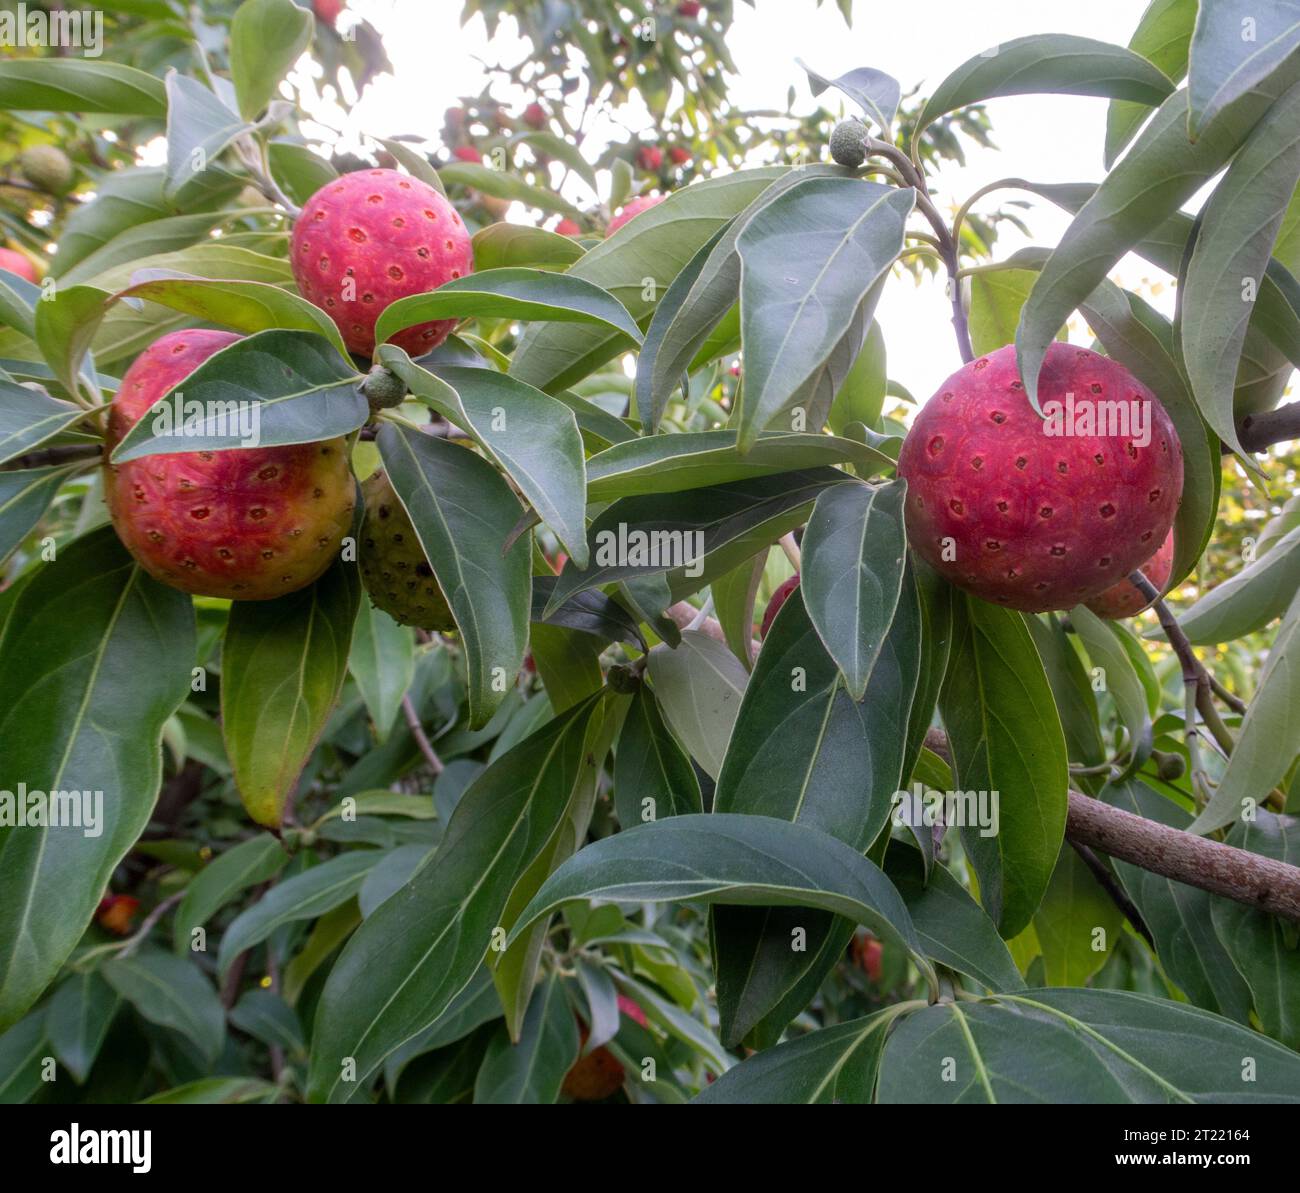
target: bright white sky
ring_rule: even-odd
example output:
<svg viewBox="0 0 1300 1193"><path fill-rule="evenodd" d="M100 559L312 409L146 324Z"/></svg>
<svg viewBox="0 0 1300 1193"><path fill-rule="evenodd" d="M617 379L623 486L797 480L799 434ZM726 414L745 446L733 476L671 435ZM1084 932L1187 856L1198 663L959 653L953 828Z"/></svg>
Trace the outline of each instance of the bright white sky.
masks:
<svg viewBox="0 0 1300 1193"><path fill-rule="evenodd" d="M744 109L785 109L787 87L795 85L798 111L815 107L797 57L829 76L866 64L898 76L905 90L920 82L929 89L969 57L1000 42L1034 33L1061 31L1126 45L1146 0L992 0L976 6L968 0L855 0L853 30L847 30L832 0L757 0L756 10L739 1L729 44L740 73L734 85L735 102ZM504 24L490 52L481 20L459 27L460 0L352 0L350 7L380 29L395 72L374 81L346 121L338 108L321 116L354 138L364 133L421 135L437 142L444 110L460 96L479 93L485 78L482 62L522 58L523 44L507 42L510 26ZM1095 181L1101 178L1106 100L1029 95L992 101L989 106L999 153L971 148L966 168L949 170L933 185L942 207L953 206L988 181L1013 174L1042 182ZM897 279L887 288L879 313L890 355L889 374L924 400L959 365L941 285ZM1026 219L1035 236L1027 240L1008 227L999 245L999 257L1027 244L1053 244L1067 224L1066 217L1044 201L1034 200ZM1130 257L1115 274L1118 280L1152 295L1145 278L1159 285L1163 276ZM619 113L624 124L639 129L649 126L644 113ZM1167 285L1153 295L1156 305L1171 309ZM530 216L515 204L508 218L522 222Z"/></svg>

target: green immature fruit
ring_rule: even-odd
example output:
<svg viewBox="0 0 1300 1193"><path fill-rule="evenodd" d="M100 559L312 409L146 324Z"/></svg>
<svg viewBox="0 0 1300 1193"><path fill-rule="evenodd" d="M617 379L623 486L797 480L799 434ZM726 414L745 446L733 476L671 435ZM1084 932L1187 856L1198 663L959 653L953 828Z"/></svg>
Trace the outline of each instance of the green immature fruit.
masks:
<svg viewBox="0 0 1300 1193"><path fill-rule="evenodd" d="M867 128L863 122L854 118L849 118L838 123L832 131L829 142L831 156L836 163L851 168L858 168L864 163L866 155L864 141L868 133Z"/></svg>
<svg viewBox="0 0 1300 1193"><path fill-rule="evenodd" d="M399 406L406 396L408 391L404 382L382 365L374 365L362 386L362 390L368 401L372 412Z"/></svg>
<svg viewBox="0 0 1300 1193"><path fill-rule="evenodd" d="M38 189L48 194L57 196L62 195L71 188L74 178L74 169L68 157L57 147L50 145L36 145L25 149L19 156L19 168L25 180Z"/></svg>
<svg viewBox="0 0 1300 1193"><path fill-rule="evenodd" d="M428 631L447 631L455 629L455 622L446 599L420 544L409 516L397 497L383 469L372 474L362 485L365 507L358 560L362 579L373 604L402 624L409 624Z"/></svg>

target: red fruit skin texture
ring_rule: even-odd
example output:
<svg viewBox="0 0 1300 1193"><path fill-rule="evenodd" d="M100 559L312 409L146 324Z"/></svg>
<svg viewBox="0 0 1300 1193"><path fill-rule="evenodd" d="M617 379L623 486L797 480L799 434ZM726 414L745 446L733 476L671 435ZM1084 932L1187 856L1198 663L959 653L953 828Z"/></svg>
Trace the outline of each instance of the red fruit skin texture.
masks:
<svg viewBox="0 0 1300 1193"><path fill-rule="evenodd" d="M471 239L455 207L428 184L394 170L370 169L345 175L321 188L308 201L294 228L291 244L291 266L301 294L332 317L350 350L369 357L375 348L374 325L384 309L397 299L434 290L445 282L473 272ZM443 343L456 320L446 319L413 326L392 337L392 342L413 355L420 355ZM350 298L344 284L352 282Z"/></svg>
<svg viewBox="0 0 1300 1193"><path fill-rule="evenodd" d="M557 234L567 236L580 236L582 232L581 227L574 221L563 217L555 226L554 230Z"/></svg>
<svg viewBox="0 0 1300 1193"><path fill-rule="evenodd" d="M669 158L674 164L681 165L688 164L691 160L691 155L686 149L680 146L674 146L669 149Z"/></svg>
<svg viewBox="0 0 1300 1193"><path fill-rule="evenodd" d="M313 7L316 17L330 26L334 26L345 5L343 0L313 0Z"/></svg>
<svg viewBox="0 0 1300 1193"><path fill-rule="evenodd" d="M481 164L483 156L482 153L473 147L465 145L466 146L458 146L453 149L453 156L458 160L471 163Z"/></svg>
<svg viewBox="0 0 1300 1193"><path fill-rule="evenodd" d="M662 167L663 159L662 149L652 146L644 146L638 152L638 162L642 168L648 171L657 171Z"/></svg>
<svg viewBox="0 0 1300 1193"><path fill-rule="evenodd" d="M677 13L681 16L688 19L698 17L701 7L699 0L681 0L677 7Z"/></svg>
<svg viewBox="0 0 1300 1193"><path fill-rule="evenodd" d="M101 900L96 912L96 920L102 929L119 936L127 936L130 932L140 905L140 899L129 895L106 895Z"/></svg>
<svg viewBox="0 0 1300 1193"><path fill-rule="evenodd" d="M0 271L7 271L15 274L34 284L38 283L34 267L29 259L21 253L14 250L0 247Z"/></svg>
<svg viewBox="0 0 1300 1193"><path fill-rule="evenodd" d="M1168 534L1181 498L1183 471L1181 446L1171 421L1155 396L1117 362L1076 346L1055 341L1049 348L1038 385L1041 406L1073 394L1075 403L1149 401L1150 441L1145 447L1119 435L1048 436L1045 422L1031 407L1017 372L1014 344L969 363L952 375L921 410L899 453L898 474L907 479L906 521L909 540L921 557L956 586L987 601L1029 613L1067 609L1097 596L1143 563Z"/></svg>
<svg viewBox="0 0 1300 1193"><path fill-rule="evenodd" d="M331 563L351 525L356 493L343 438L308 444L157 455L105 467L105 496L115 529L126 548L149 574L172 587L194 594L243 600L273 599L301 588L318 578ZM159 399L215 352L242 337L216 330L182 330L165 335L145 350L128 369L110 409L108 451L112 450L131 427Z"/></svg>
<svg viewBox="0 0 1300 1193"><path fill-rule="evenodd" d="M1125 578L1106 590L1097 597L1087 602L1087 606L1092 612L1105 619L1120 619L1134 616L1148 608L1151 603L1138 588ZM1169 581L1174 557L1174 537L1171 532L1154 555L1139 566L1153 586L1162 592Z"/></svg>
<svg viewBox="0 0 1300 1193"><path fill-rule="evenodd" d="M544 108L538 103L533 102L526 106L523 112L523 121L533 129L540 130L546 126L546 113Z"/></svg>
<svg viewBox="0 0 1300 1193"><path fill-rule="evenodd" d="M781 584L773 593L764 612L760 628L760 638L765 639L777 614L792 592L799 586L801 576L797 573Z"/></svg>
<svg viewBox="0 0 1300 1193"><path fill-rule="evenodd" d="M636 216L664 201L667 196L644 196L635 198L628 202L610 221L607 228L607 235L612 235Z"/></svg>
<svg viewBox="0 0 1300 1193"><path fill-rule="evenodd" d="M620 1013L630 1018L644 1028L648 1026L648 1021L640 1005L626 995L618 994L617 999L617 1005Z"/></svg>

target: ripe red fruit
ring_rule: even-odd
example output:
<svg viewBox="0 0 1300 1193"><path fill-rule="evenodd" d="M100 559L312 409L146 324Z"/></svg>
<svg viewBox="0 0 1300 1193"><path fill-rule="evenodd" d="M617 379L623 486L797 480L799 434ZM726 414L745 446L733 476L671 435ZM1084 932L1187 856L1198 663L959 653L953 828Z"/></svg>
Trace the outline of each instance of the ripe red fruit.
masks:
<svg viewBox="0 0 1300 1193"><path fill-rule="evenodd" d="M188 593L244 600L270 599L297 590L317 579L333 559L351 523L356 494L343 438L289 446L154 455L105 468L105 498L118 536L142 567L158 580ZM241 337L217 330L184 330L171 333L154 342L129 366L110 409L107 450L111 451L147 409L210 356Z"/></svg>
<svg viewBox="0 0 1300 1193"><path fill-rule="evenodd" d="M697 17L701 9L701 5L699 0L681 0L677 7L677 14L685 18L690 19Z"/></svg>
<svg viewBox="0 0 1300 1193"><path fill-rule="evenodd" d="M875 937L865 933L858 933L851 942L851 953L854 963L865 972L872 983L877 983L881 980L883 947L881 942Z"/></svg>
<svg viewBox="0 0 1300 1193"><path fill-rule="evenodd" d="M1086 604L1089 609L1102 618L1119 619L1134 616L1146 609L1151 603L1141 591L1125 577ZM1139 566L1149 581L1162 592L1170 579L1174 554L1174 538L1172 531L1152 557Z"/></svg>
<svg viewBox="0 0 1300 1193"><path fill-rule="evenodd" d="M675 164L680 166L691 162L691 155L686 149L680 146L671 146L668 152L670 160Z"/></svg>
<svg viewBox="0 0 1300 1193"><path fill-rule="evenodd" d="M648 1026L648 1022L643 1010L634 1000L620 993L617 997L617 1005L620 1012L633 1020L643 1028Z"/></svg>
<svg viewBox="0 0 1300 1193"><path fill-rule="evenodd" d="M582 234L582 228L575 222L567 218L563 218L558 221L553 230L558 234L568 236L578 236Z"/></svg>
<svg viewBox="0 0 1300 1193"><path fill-rule="evenodd" d="M345 5L343 0L313 0L313 10L318 19L330 26L334 26Z"/></svg>
<svg viewBox="0 0 1300 1193"><path fill-rule="evenodd" d="M15 250L0 247L0 271L7 271L17 275L34 284L38 281L35 270L31 261L23 254Z"/></svg>
<svg viewBox="0 0 1300 1193"><path fill-rule="evenodd" d="M301 293L333 318L350 350L368 356L374 351L374 324L382 311L394 300L434 289L473 270L471 240L460 217L446 198L426 183L393 170L371 169L345 175L321 188L308 201L292 232L291 263ZM444 319L407 328L391 341L414 355L425 353L444 341L456 320Z"/></svg>
<svg viewBox="0 0 1300 1193"><path fill-rule="evenodd" d="M576 1101L600 1101L612 1096L623 1085L625 1074L623 1064L603 1045L577 1061L566 1074L562 1087L562 1093ZM646 1017L641 1007L633 1000L621 994L616 997L619 1011L643 1027L648 1026ZM581 1040L584 1046L591 1032L579 1016L578 1021Z"/></svg>
<svg viewBox="0 0 1300 1193"><path fill-rule="evenodd" d="M663 165L663 154L661 149L655 146L642 146L637 152L637 160L642 169L653 172L658 171Z"/></svg>
<svg viewBox="0 0 1300 1193"><path fill-rule="evenodd" d="M1056 341L1048 350L1039 382L1040 406L1066 412L1067 419L1044 420L1031 408L1017 371L1014 344L966 365L946 381L920 412L901 449L897 473L908 481L906 518L909 541L923 558L955 585L987 601L1027 612L1067 609L1104 591L1144 562L1169 532L1182 492L1182 449L1170 419L1154 395L1118 363L1087 350ZM1095 434L1077 415L1105 416L1104 402L1128 411L1134 403L1150 435ZM1050 434L1064 423L1069 434Z"/></svg>
<svg viewBox="0 0 1300 1193"><path fill-rule="evenodd" d="M540 130L546 127L547 118L545 110L540 103L532 102L525 107L522 117L524 122L535 130Z"/></svg>
<svg viewBox="0 0 1300 1193"><path fill-rule="evenodd" d="M131 930L140 905L140 900L130 895L106 895L100 901L95 916L97 923L105 930L119 936L127 936Z"/></svg>
<svg viewBox="0 0 1300 1193"><path fill-rule="evenodd" d="M655 206L664 201L667 196L643 196L630 200L610 221L607 228L607 235L611 235L635 217L646 210Z"/></svg>
<svg viewBox="0 0 1300 1193"><path fill-rule="evenodd" d="M765 639L777 614L792 592L799 586L801 576L797 573L781 584L773 593L769 601L763 616L760 628L760 637Z"/></svg>
<svg viewBox="0 0 1300 1193"><path fill-rule="evenodd" d="M478 150L471 146L465 145L454 147L453 152L454 157L461 161L472 163L481 164L483 157L482 153Z"/></svg>

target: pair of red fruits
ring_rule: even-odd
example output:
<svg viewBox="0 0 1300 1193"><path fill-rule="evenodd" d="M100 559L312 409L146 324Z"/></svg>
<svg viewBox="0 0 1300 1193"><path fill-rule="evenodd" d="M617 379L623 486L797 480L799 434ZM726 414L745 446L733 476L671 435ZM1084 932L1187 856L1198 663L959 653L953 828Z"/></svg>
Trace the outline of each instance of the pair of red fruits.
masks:
<svg viewBox="0 0 1300 1193"><path fill-rule="evenodd" d="M1172 553L1171 528L1181 495L1183 457L1174 427L1157 398L1116 361L1057 342L1048 352L1039 385L1040 402L1126 403L1145 412L1145 434L1049 434L1047 422L1031 408L1017 372L1012 345L960 368L922 409L902 448L897 471L909 482L906 510L909 537L917 552L955 585L1004 607L1039 612L1090 603L1105 616L1128 616L1147 603L1125 577L1144 564L1157 588L1167 582ZM184 591L236 599L270 599L309 584L325 570L350 526L356 495L343 439L295 446L155 456L108 468L107 495L115 526L124 543L150 574ZM396 171L372 168L331 181L308 201L292 233L291 262L299 290L334 320L350 350L364 357L373 353L375 321L389 303L430 290L473 270L470 237L452 205L431 186ZM151 345L128 369L112 407L109 450L146 411L208 357L238 337L212 329L174 332ZM392 341L417 356L443 342L455 321L443 320L405 329Z"/></svg>

